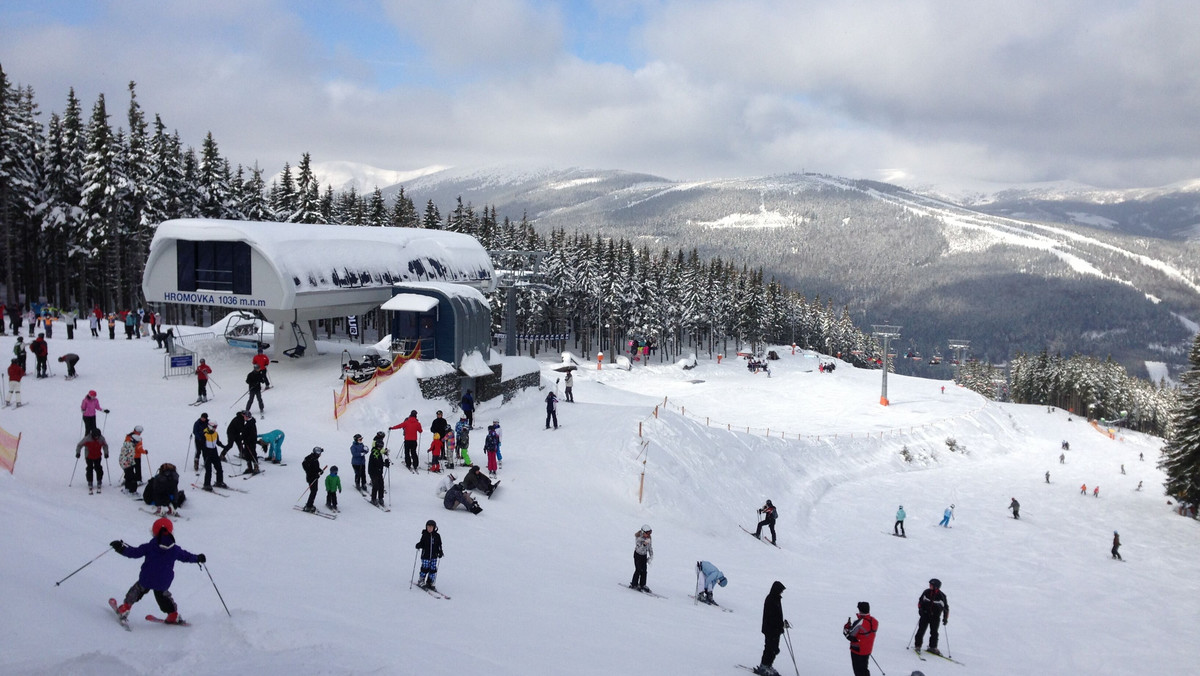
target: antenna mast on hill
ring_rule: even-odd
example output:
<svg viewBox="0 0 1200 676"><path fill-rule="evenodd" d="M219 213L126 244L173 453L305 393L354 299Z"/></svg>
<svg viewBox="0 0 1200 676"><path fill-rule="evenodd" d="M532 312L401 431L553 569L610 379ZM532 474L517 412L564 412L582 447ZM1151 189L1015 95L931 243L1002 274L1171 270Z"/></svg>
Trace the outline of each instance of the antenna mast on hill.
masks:
<svg viewBox="0 0 1200 676"><path fill-rule="evenodd" d="M887 381L888 365L890 356L889 351L889 346L890 340L901 338L901 326L881 325L872 325L873 332L872 335L877 338L881 338L883 342L883 358L882 381L882 388L880 400L880 404L884 406L890 405L887 396Z"/></svg>
<svg viewBox="0 0 1200 676"><path fill-rule="evenodd" d="M549 255L550 251L498 250L489 250L488 253L495 262L499 288L505 291L505 305L504 328L506 336L505 345L505 356L516 356L518 343L517 328L517 288L547 291L554 289L546 283L548 277L542 270L542 262ZM521 261L515 268L511 265L517 261Z"/></svg>
<svg viewBox="0 0 1200 676"><path fill-rule="evenodd" d="M965 352L970 349L970 340L949 339L948 346L950 350L954 351L955 355L955 380L957 383L960 379L960 374Z"/></svg>

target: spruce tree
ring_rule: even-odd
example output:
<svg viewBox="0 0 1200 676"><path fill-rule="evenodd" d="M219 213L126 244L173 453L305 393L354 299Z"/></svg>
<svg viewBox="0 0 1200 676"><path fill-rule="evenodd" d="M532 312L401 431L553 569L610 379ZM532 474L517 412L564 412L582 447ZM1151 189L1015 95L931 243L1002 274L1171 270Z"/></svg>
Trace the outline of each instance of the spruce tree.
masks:
<svg viewBox="0 0 1200 676"><path fill-rule="evenodd" d="M1167 494L1195 503L1200 499L1200 334L1197 334L1189 354L1190 370L1181 377L1182 390L1171 420L1171 435L1163 450L1159 467L1168 475L1164 486Z"/></svg>

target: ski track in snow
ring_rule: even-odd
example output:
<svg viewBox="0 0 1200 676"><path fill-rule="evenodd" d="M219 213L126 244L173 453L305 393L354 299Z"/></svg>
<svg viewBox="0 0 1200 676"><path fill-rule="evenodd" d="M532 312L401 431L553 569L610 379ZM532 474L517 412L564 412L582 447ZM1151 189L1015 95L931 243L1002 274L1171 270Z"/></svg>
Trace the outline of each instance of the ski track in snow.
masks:
<svg viewBox="0 0 1200 676"><path fill-rule="evenodd" d="M109 540L145 543L152 518L116 489L118 449L126 431L143 424L148 468L172 461L190 478L190 424L205 410L224 430L252 355L215 341L191 340L214 368L213 401L193 409L194 379L161 377L163 355L150 340L93 340L84 332L78 340L50 339L51 358L68 350L81 355L78 381L26 379L21 409L0 411L0 426L23 437L15 475L0 474L0 506L6 537L0 552L7 611L0 622L0 673L11 674L543 674L728 674L736 663L755 664L762 647L760 608L773 580L785 582L784 605L802 674L848 673L847 644L839 632L858 601L868 600L881 624L874 655L888 673L1039 674L1188 674L1200 640L1197 523L1174 515L1160 492L1159 440L1132 432L1112 441L1062 410L991 403L950 383L889 375L889 407L878 405L879 373L842 366L829 375L807 370L813 359L782 347L771 378L749 373L741 360L701 361L692 371L652 360L626 371L583 361L575 377L575 403L559 402L562 431L544 433L544 392L528 391L506 404L481 402L476 421L502 420L505 487L477 515L443 509L435 491L440 475L393 472L390 514L351 499L350 437L386 429L416 408L425 427L445 402L423 402L412 374L439 370L415 363L354 404L336 426L330 413L343 344L321 342L323 355L273 364L261 432L283 428L285 463L255 480L254 492L216 500L192 496L175 531L180 547L209 556L207 566L234 616L227 617L210 581L198 566L177 563L173 593L191 627L181 631L140 622L124 633L104 603L137 580L139 562L108 552L57 587L54 583L107 549ZM916 626L915 599L932 576L942 578L953 611L941 646L971 666L921 664L904 648ZM91 497L71 452L80 436L79 401L90 388L112 412L104 423L114 488ZM321 464L338 465L345 489L336 522L292 512L306 495L300 460L315 444L326 448ZM443 603L408 589L419 532L430 517L438 522L445 550L436 585L454 599ZM647 584L667 600L647 599L612 586L631 577L633 534L642 523L653 524L655 552ZM734 614L694 606L695 560L713 561L730 580L716 595ZM769 497L779 509L779 550L754 542L737 527L757 522L755 511ZM908 539L885 537L900 503L906 508ZM1126 564L1108 560L1113 530L1120 530ZM560 356L544 360L545 385L553 387ZM948 504L957 505L952 530L935 527ZM148 595L131 614L161 613ZM1012 496L1022 503L1022 519L1013 521L1006 508ZM1063 438L1072 442L1065 466L1057 463ZM727 427L772 428L771 438ZM471 434L471 451L482 454L483 432ZM402 442L394 433L388 441L398 464ZM954 438L968 453L950 453L945 439ZM775 665L788 672L786 649Z"/></svg>

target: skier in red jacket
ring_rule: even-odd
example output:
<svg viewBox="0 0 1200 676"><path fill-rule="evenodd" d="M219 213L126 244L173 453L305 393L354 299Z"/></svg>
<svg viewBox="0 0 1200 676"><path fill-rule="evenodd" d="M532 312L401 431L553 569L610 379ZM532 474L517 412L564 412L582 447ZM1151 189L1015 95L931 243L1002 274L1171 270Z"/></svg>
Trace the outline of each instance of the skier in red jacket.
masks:
<svg viewBox="0 0 1200 676"><path fill-rule="evenodd" d="M857 604L858 612L854 621L847 620L842 633L850 642L851 659L854 676L870 676L869 667L869 662L879 622L869 614L870 608L869 603L864 601Z"/></svg>
<svg viewBox="0 0 1200 676"><path fill-rule="evenodd" d="M401 423L393 426L388 429L402 429L404 439L404 460L406 468L415 472L420 470L418 451L418 440L423 428L417 417L417 410L412 410L409 416Z"/></svg>

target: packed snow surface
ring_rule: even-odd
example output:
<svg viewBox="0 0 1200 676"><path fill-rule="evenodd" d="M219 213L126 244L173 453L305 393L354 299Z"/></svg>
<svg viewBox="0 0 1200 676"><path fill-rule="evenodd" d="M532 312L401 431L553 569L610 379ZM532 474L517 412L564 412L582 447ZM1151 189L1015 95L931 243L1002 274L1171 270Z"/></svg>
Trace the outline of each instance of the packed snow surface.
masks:
<svg viewBox="0 0 1200 676"><path fill-rule="evenodd" d="M61 336L49 340L53 378L24 380L24 408L0 410L0 426L23 437L16 473L0 475L4 544L0 553L6 611L0 616L0 674L95 674L735 674L734 665L758 663L762 601L775 579L784 582L783 606L801 674L850 673L842 625L864 599L881 623L873 655L887 674L1176 674L1192 672L1200 643L1197 522L1174 515L1160 489L1159 439L1125 431L1113 440L1064 410L993 403L946 382L889 376L889 407L879 405L880 373L841 366L831 374L812 370L813 356L779 348L770 373L749 374L743 361L701 358L692 370L655 359L626 371L582 360L573 386L577 403L559 403L560 430L544 430L545 390L478 404L477 426L497 419L504 429L502 483L479 516L444 509L434 490L441 477L392 467L390 513L380 512L354 493L349 449L353 433L371 437L416 409L427 430L436 408L458 418L451 402L421 400L414 374L440 371L414 363L351 406L338 423L331 417L342 344L325 344L322 355L272 364L261 431L285 430L284 465L230 485L250 491L221 497L192 489L190 428L202 410L223 426L233 417L251 355L212 340L191 342L214 368L213 401L196 408L194 378L163 378L163 354L150 341ZM111 553L108 541L146 542L152 518L119 489L118 449L125 434L140 423L152 467L168 461L179 466L189 499L174 532L181 547L208 556L207 574L195 564L177 564L173 594L191 627L166 627L139 619L160 612L150 595L133 608L132 632L121 631L106 603L137 580L139 562ZM81 434L80 401L91 388L112 414L100 416L111 450L104 494L89 496L72 451ZM941 647L967 666L919 658L905 649L916 626L916 600L931 577L941 578L952 609ZM321 463L339 466L344 486L336 522L296 512L306 488L300 461L315 444L326 448ZM436 519L446 550L437 582L448 602L410 588L417 539L427 519ZM652 524L655 552L647 583L666 600L631 592L633 534L644 523ZM713 561L730 580L714 597L732 613L692 604L697 560ZM745 534L767 498L779 508L779 550ZM65 382L58 354L80 354L79 379ZM561 355L546 354L543 385L554 388ZM890 536L897 506L907 510L907 539ZM1114 530L1122 535L1124 564L1108 556ZM471 434L472 456L481 461L484 429ZM951 529L935 525L951 502L956 507ZM794 671L786 648L774 664L785 675ZM1023 505L1019 522L1005 509L1014 496ZM1071 442L1060 465L1060 442Z"/></svg>

